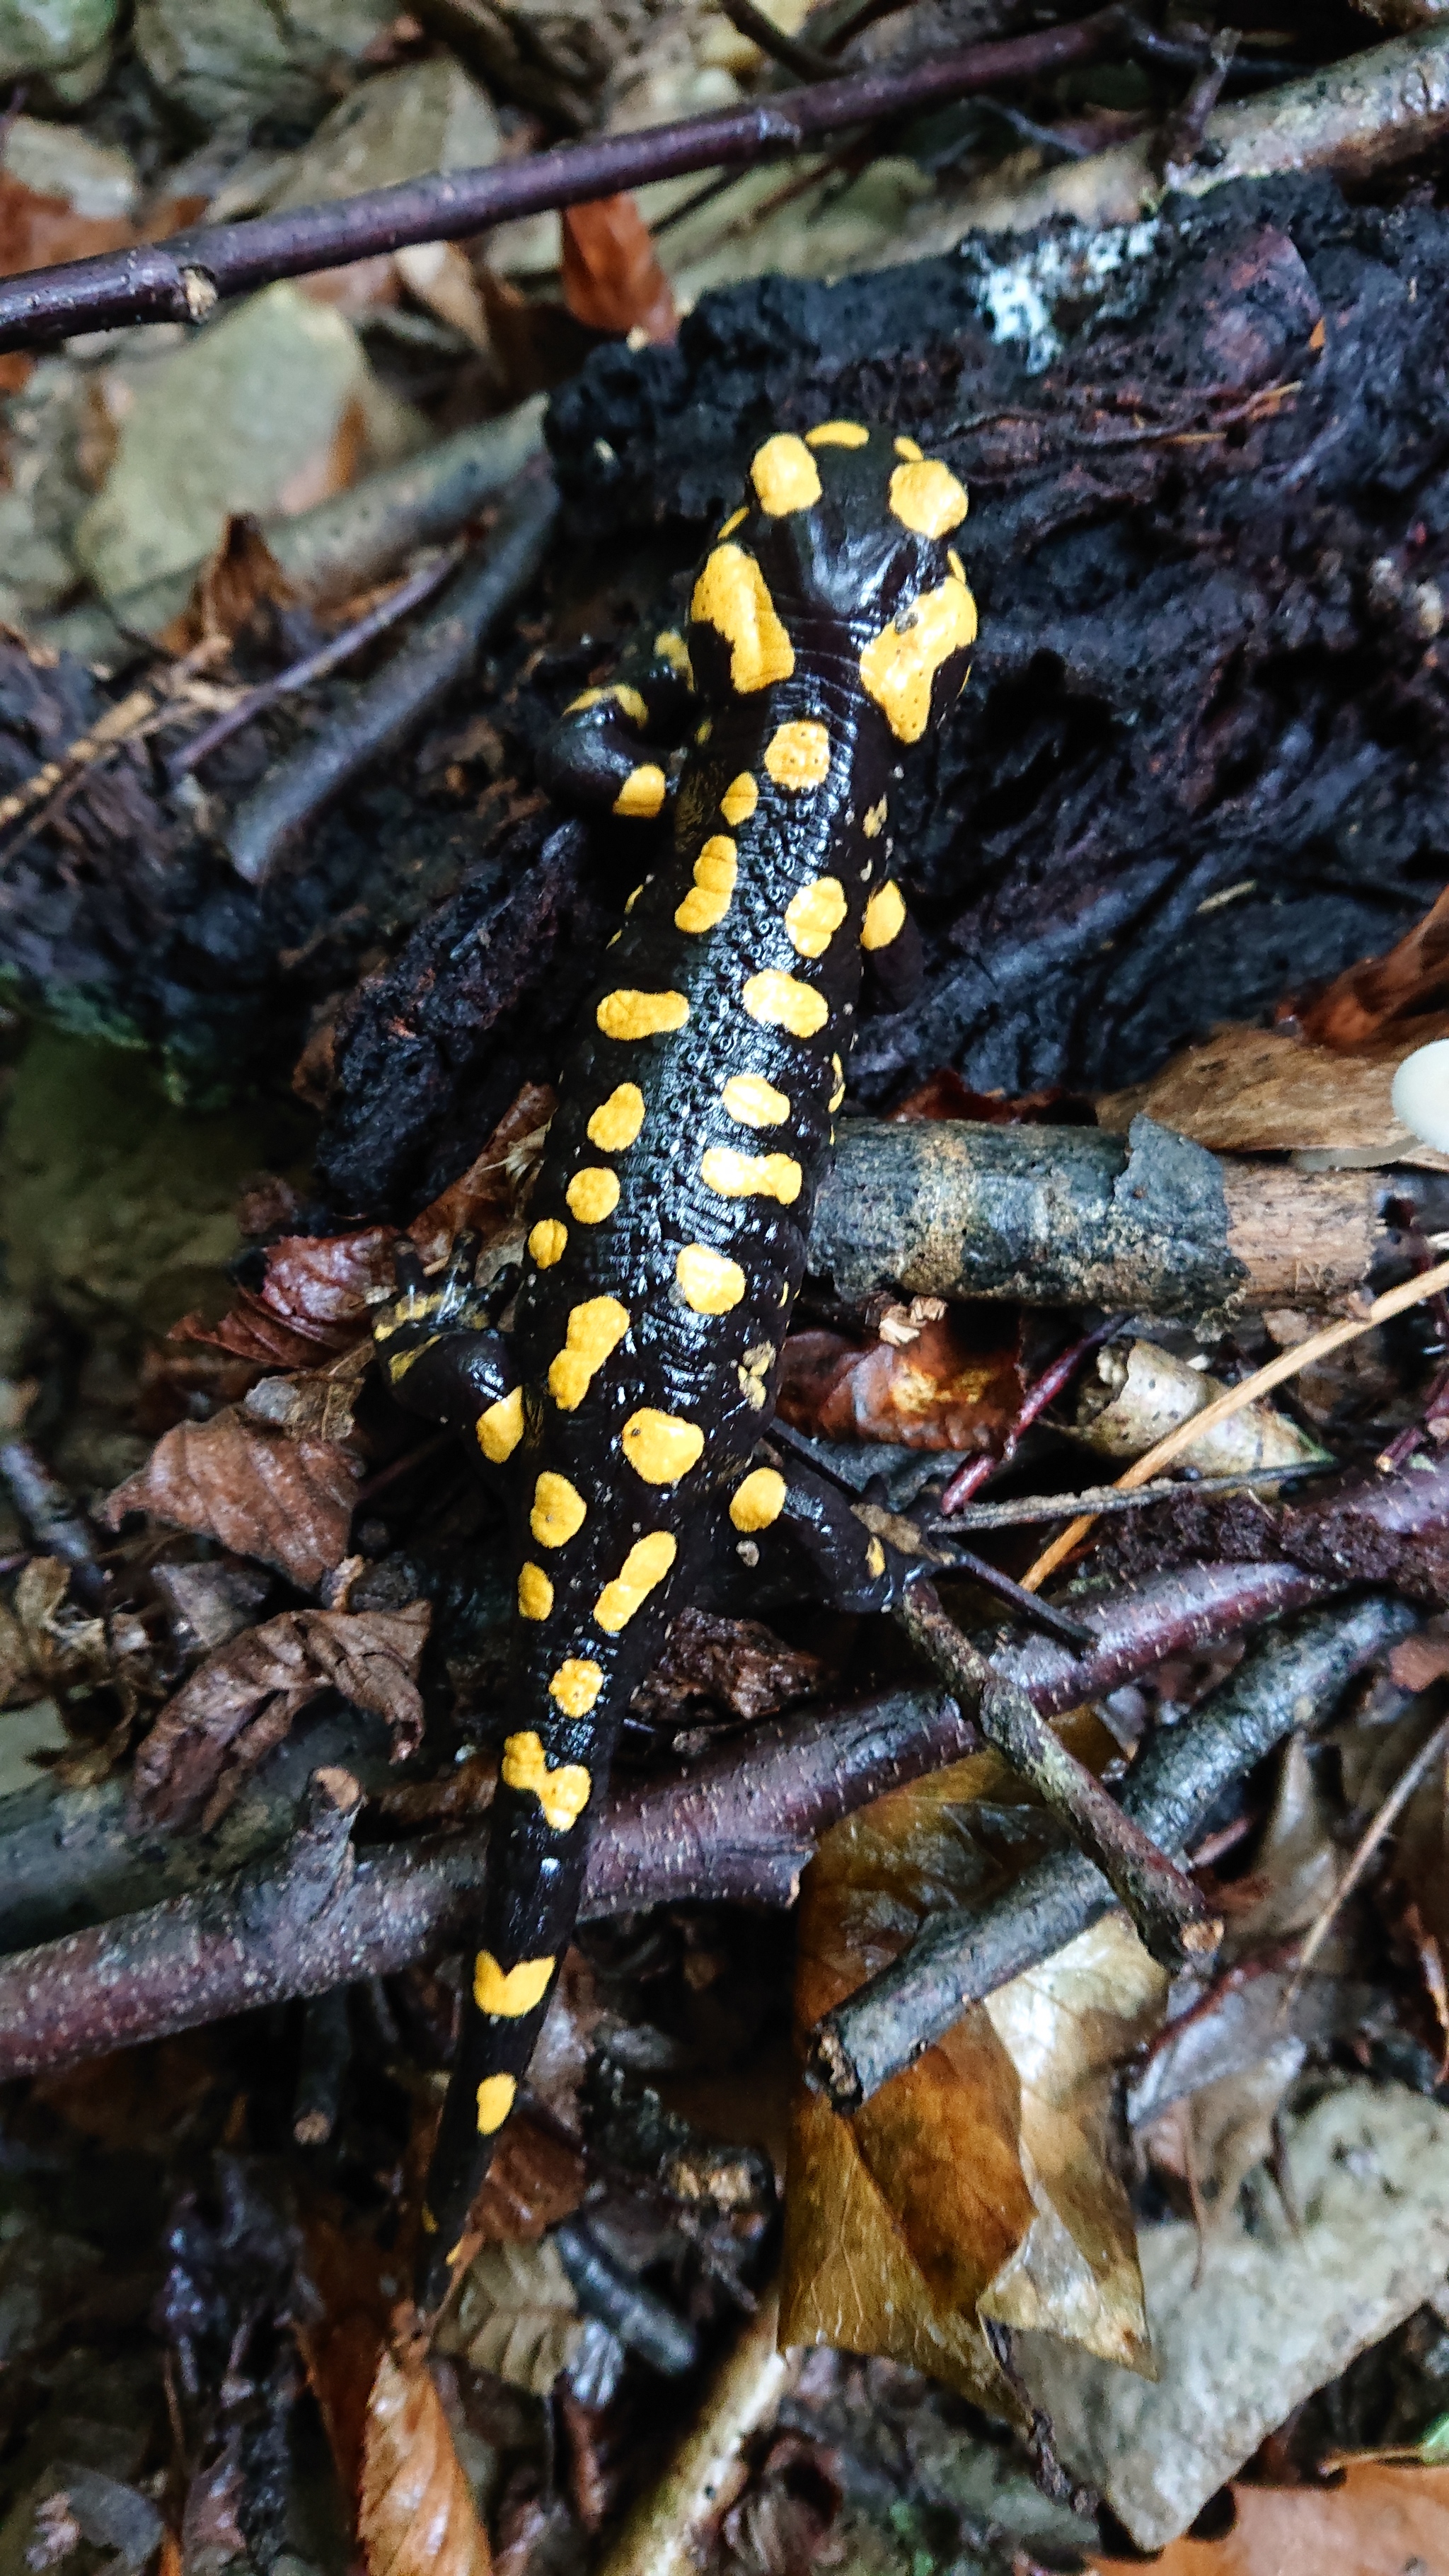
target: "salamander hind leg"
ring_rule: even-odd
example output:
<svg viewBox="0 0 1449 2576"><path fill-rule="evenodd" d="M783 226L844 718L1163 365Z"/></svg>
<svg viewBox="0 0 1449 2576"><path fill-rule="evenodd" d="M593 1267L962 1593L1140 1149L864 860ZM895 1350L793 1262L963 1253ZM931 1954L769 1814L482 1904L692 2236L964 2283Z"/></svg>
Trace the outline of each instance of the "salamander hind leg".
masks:
<svg viewBox="0 0 1449 2576"><path fill-rule="evenodd" d="M444 1271L429 1276L411 1245L401 1244L393 1255L398 1294L377 1312L372 1332L390 1390L412 1412L466 1432L477 1431L485 1455L494 1456L483 1431L484 1419L508 1404L514 1393L514 1373L505 1338L492 1327L513 1291L517 1274L512 1267L481 1289L473 1279L479 1238L467 1233L457 1238Z"/></svg>

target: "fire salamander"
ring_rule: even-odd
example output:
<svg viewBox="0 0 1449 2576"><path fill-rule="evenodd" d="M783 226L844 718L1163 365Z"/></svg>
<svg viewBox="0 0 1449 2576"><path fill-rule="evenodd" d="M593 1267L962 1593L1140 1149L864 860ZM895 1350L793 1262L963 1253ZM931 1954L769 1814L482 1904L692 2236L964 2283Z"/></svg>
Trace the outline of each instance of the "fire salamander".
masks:
<svg viewBox="0 0 1449 2576"><path fill-rule="evenodd" d="M977 617L958 548L968 498L951 470L888 430L836 420L767 438L751 460L744 503L725 520L695 576L687 633L659 631L567 710L545 750L544 783L558 797L652 821L671 795L659 748L693 730L675 792L668 857L631 894L568 1062L534 1194L515 1321L506 1338L491 1328L496 1305L470 1287L466 1245L440 1281L400 1266L400 1294L377 1325L381 1354L400 1400L462 1427L508 1481L514 1511L516 1595L509 1726L491 1825L493 1857L459 2053L428 2185L418 2297L426 2313L445 2295L473 2198L527 2068L576 1914L587 1848L621 1718L706 1550L734 1545L749 1564L784 1527L811 1549L834 1598L883 1608L899 1575L885 1548L790 1451L768 1443L780 1355L845 1081L865 952L889 947L906 920L890 864L890 797L903 747L917 744L964 688Z"/></svg>

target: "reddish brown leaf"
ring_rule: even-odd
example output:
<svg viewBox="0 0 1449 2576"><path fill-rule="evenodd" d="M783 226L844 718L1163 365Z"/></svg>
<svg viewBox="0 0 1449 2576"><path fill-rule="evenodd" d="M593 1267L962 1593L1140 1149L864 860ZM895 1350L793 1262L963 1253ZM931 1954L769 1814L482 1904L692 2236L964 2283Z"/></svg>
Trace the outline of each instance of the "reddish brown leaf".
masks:
<svg viewBox="0 0 1449 2576"><path fill-rule="evenodd" d="M923 1449L986 1450L997 1447L1015 1420L1024 1390L1015 1342L976 1346L967 1325L954 1315L926 1323L903 1345L882 1340L865 1348L822 1330L793 1335L786 1341L779 1402L781 1418L803 1432L824 1438L885 1441Z"/></svg>
<svg viewBox="0 0 1449 2576"><path fill-rule="evenodd" d="M448 2421L422 2351L402 2355L391 2349L382 2353L369 2399L364 2433L358 2536L368 2576L490 2576L491 2555L467 2476L457 2455Z"/></svg>
<svg viewBox="0 0 1449 2576"><path fill-rule="evenodd" d="M1420 921L1382 957L1362 961L1339 976L1300 1020L1304 1034L1331 1048L1358 1047L1384 1033L1388 1024L1410 1018L1436 1006L1443 1008L1449 972L1449 892L1447 888Z"/></svg>
<svg viewBox="0 0 1449 2576"><path fill-rule="evenodd" d="M104 1507L113 1528L131 1511L144 1511L162 1521L218 1539L229 1550L279 1567L302 1589L311 1590L345 1555L355 1495L356 1463L336 1444L308 1438L297 1440L251 1427L230 1409L204 1425L182 1424L162 1436L144 1467L117 1487Z"/></svg>
<svg viewBox="0 0 1449 2576"><path fill-rule="evenodd" d="M389 2305L381 2284L385 2261L371 2238L354 2228L345 2229L315 2207L304 2214L304 2295L297 2305L294 2329L312 2393L322 2418L342 2491L351 2516L360 2490L369 2403L386 2337Z"/></svg>
<svg viewBox="0 0 1449 2576"><path fill-rule="evenodd" d="M296 589L269 548L259 521L248 513L230 515L217 547L198 574L186 606L162 633L161 641L172 653L184 653L208 637L236 638L251 628L261 607L286 607L296 599Z"/></svg>
<svg viewBox="0 0 1449 2576"><path fill-rule="evenodd" d="M537 2241L552 2226L581 2206L587 2178L583 2157L526 2109L516 2112L506 2126L486 2180L470 2214L470 2231L479 2234L484 2242Z"/></svg>
<svg viewBox="0 0 1449 2576"><path fill-rule="evenodd" d="M364 1322L368 1307L392 1293L392 1249L398 1235L392 1226L377 1225L338 1237L285 1237L268 1249L266 1279L260 1294L267 1311L298 1331L332 1334L341 1326L354 1333Z"/></svg>
<svg viewBox="0 0 1449 2576"><path fill-rule="evenodd" d="M564 210L562 277L565 302L575 318L596 329L623 334L638 328L652 341L665 342L676 337L677 321L672 293L649 233L630 194L621 194Z"/></svg>
<svg viewBox="0 0 1449 2576"><path fill-rule="evenodd" d="M163 1709L136 1760L133 1797L138 1817L152 1824L216 1824L264 1756L286 1736L300 1711L327 1687L384 1719L392 1730L394 1760L412 1753L421 1737L423 1711L416 1676L430 1621L430 1605L420 1600L396 1612L291 1611L246 1631L203 1663Z"/></svg>
<svg viewBox="0 0 1449 2576"><path fill-rule="evenodd" d="M124 217L101 218L81 216L65 198L35 192L7 172L0 170L0 274L11 275L49 264L129 245L136 237L133 226Z"/></svg>
<svg viewBox="0 0 1449 2576"><path fill-rule="evenodd" d="M214 1325L208 1325L198 1311L189 1312L173 1326L167 1340L219 1349L256 1369L304 1367L315 1363L320 1353L343 1351L357 1342L359 1328L354 1322L329 1328L307 1328L272 1314L262 1298L242 1288L233 1307Z"/></svg>
<svg viewBox="0 0 1449 2576"><path fill-rule="evenodd" d="M933 1073L886 1116L896 1121L919 1120L947 1121L957 1119L979 1124L1064 1123L1065 1109L1089 1118L1089 1108L1077 1096L1056 1085L1016 1098L1002 1093L981 1093L968 1087L953 1067L941 1067Z"/></svg>
<svg viewBox="0 0 1449 2576"><path fill-rule="evenodd" d="M549 1085L527 1083L506 1110L473 1163L414 1220L407 1231L428 1266L444 1259L454 1235L471 1228L487 1236L495 1231L500 1213L513 1214L521 1185L536 1167L545 1133L556 1108L556 1095Z"/></svg>

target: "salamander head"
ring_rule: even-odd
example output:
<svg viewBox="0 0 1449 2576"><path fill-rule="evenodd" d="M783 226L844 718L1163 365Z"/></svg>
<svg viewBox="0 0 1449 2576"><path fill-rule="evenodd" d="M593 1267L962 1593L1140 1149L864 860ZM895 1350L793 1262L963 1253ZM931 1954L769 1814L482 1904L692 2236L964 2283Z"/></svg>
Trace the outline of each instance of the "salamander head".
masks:
<svg viewBox="0 0 1449 2576"><path fill-rule="evenodd" d="M964 488L944 462L924 457L914 440L842 419L766 438L750 462L744 506L727 518L699 569L692 600L691 658L701 694L718 705L791 678L799 654L849 661L899 740L918 740L934 710L942 713L963 686L977 621L958 546L968 504Z"/></svg>

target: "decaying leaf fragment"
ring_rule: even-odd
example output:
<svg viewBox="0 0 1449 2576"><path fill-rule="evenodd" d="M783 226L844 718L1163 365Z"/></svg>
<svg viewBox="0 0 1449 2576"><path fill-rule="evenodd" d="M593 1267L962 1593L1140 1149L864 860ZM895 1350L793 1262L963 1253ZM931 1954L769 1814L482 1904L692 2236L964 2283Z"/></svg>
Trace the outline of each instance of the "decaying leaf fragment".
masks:
<svg viewBox="0 0 1449 2576"><path fill-rule="evenodd" d="M793 1335L786 1341L779 1404L781 1417L801 1432L827 1438L885 1441L923 1449L985 1450L997 1447L1017 1415L1024 1389L1015 1342L977 1343L960 1317L946 1314L924 1322L902 1343L885 1338L864 1347L832 1332L816 1330Z"/></svg>
<svg viewBox="0 0 1449 2576"><path fill-rule="evenodd" d="M1414 1138L1393 1110L1390 1096L1396 1067L1414 1047L1447 1032L1443 1017L1417 1020L1400 1035L1385 1035L1355 1054L1282 1031L1228 1025L1180 1054L1147 1082L1097 1100L1098 1124L1123 1135L1139 1113L1218 1152L1341 1151L1367 1162L1395 1160L1437 1168L1449 1168L1449 1159Z"/></svg>
<svg viewBox="0 0 1449 2576"><path fill-rule="evenodd" d="M548 2236L535 2243L497 2242L485 2245L471 2263L455 2308L446 2313L437 2332L438 2349L465 2358L474 2369L487 2370L534 2395L545 2396L581 2348L586 2328L555 2241Z"/></svg>
<svg viewBox="0 0 1449 2576"><path fill-rule="evenodd" d="M998 2412L1019 2418L1020 2404L992 2355L984 2321L1042 2326L1108 2360L1151 2371L1130 2207L1109 2155L1112 2072L1160 2018L1167 1982L1125 1925L1110 1918L962 2018L945 2037L847 2120L802 2088L796 2098L787 2183L782 2342L826 2342L920 2366ZM831 1830L804 1880L795 2002L800 2033L904 1948L925 1915L937 1907L984 1904L1041 1849L1041 1811L998 1757L986 1752L876 1801ZM1094 1720L1079 1717L1063 1729L1081 1758L1105 1760L1109 1741Z"/></svg>
<svg viewBox="0 0 1449 2576"><path fill-rule="evenodd" d="M672 292L649 233L632 196L623 194L564 209L562 220L562 280L565 302L576 318L596 329L624 333L640 329L651 342L672 341L678 328Z"/></svg>
<svg viewBox="0 0 1449 2576"><path fill-rule="evenodd" d="M394 1758L403 1758L417 1748L424 1714L416 1676L431 1617L430 1604L420 1600L394 1612L298 1609L246 1630L197 1669L164 1708L136 1760L133 1796L135 1812L148 1823L212 1827L230 1807L253 1769L286 1735L306 1704L327 1687L384 1719L394 1733Z"/></svg>
<svg viewBox="0 0 1449 2576"><path fill-rule="evenodd" d="M345 1556L358 1470L354 1459L338 1443L312 1438L293 1439L252 1426L235 1409L226 1409L205 1424L182 1423L163 1435L144 1466L114 1490L104 1508L111 1527L138 1509L170 1524L216 1538L229 1550L275 1565L303 1589L312 1589Z"/></svg>

